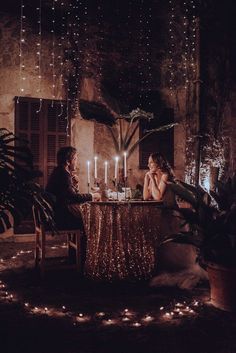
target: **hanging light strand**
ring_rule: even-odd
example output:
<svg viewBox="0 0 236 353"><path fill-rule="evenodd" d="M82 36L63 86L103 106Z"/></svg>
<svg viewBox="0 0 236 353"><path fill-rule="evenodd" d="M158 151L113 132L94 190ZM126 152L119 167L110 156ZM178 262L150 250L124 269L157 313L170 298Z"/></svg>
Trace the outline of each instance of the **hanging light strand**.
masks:
<svg viewBox="0 0 236 353"><path fill-rule="evenodd" d="M183 52L183 72L184 84L184 88L187 89L189 81L188 77L188 73L189 53L189 29L188 25L189 19L188 21L189 13L189 12L187 0L185 0L183 3L184 8L183 23L184 42L183 45L184 45Z"/></svg>
<svg viewBox="0 0 236 353"><path fill-rule="evenodd" d="M37 62L36 67L38 74L38 85L37 94L38 92L40 96L41 94L41 83L42 79L41 68L41 62L42 44L42 7L41 0L39 0L39 7L35 8L38 12L38 39L36 44L37 48L37 53L36 51L37 57ZM40 98L40 100L39 109L35 112L38 113L41 111L42 105L42 98Z"/></svg>
<svg viewBox="0 0 236 353"><path fill-rule="evenodd" d="M77 22L78 17L77 15L78 9L78 5L79 4L75 3L74 4L70 4L71 12L71 42L73 47L72 49L73 59L72 57L73 65L73 76L72 74L73 79L73 83L71 88L71 90L73 86L73 90L71 92L72 100L71 105L71 109L75 114L78 108L78 95L79 77L79 73L78 64L79 66L78 59L78 42L77 38L78 30L78 20Z"/></svg>
<svg viewBox="0 0 236 353"><path fill-rule="evenodd" d="M103 48L103 44L104 34L102 29L102 25L104 21L103 16L102 8L101 5L98 5L97 12L97 22L99 29L98 33L99 33L98 43L99 59L97 71L97 81L96 79L97 84L98 98L101 102L102 99L101 89L102 73L102 69L103 53L102 55Z"/></svg>
<svg viewBox="0 0 236 353"><path fill-rule="evenodd" d="M169 63L168 67L169 71L169 81L170 95L173 95L173 91L175 87L174 82L174 59L173 61L174 53L176 48L175 44L174 31L175 11L175 9L174 2L171 0L169 0L169 6L170 10L169 11L170 15L169 22L169 26L168 30L169 34L169 48L168 52L169 56Z"/></svg>
<svg viewBox="0 0 236 353"><path fill-rule="evenodd" d="M66 80L65 78L66 86L66 113L65 117L66 123L66 133L68 137L70 135L69 128L69 105L71 101L71 97L70 80L69 81L70 74L69 55L69 50L71 49L70 36L70 31L72 28L71 8L72 4L70 4L69 8L66 13L67 15L67 23L66 38L66 42L67 46L65 51L66 53Z"/></svg>
<svg viewBox="0 0 236 353"><path fill-rule="evenodd" d="M20 34L19 53L19 75L20 91L21 95L25 90L25 86L24 83L26 78L25 77L25 73L24 71L25 67L23 55L23 46L25 42L25 32L24 21L26 17L24 14L24 6L25 8L24 2L25 1L21 0L20 23ZM19 103L19 96L17 99L17 103Z"/></svg>
<svg viewBox="0 0 236 353"><path fill-rule="evenodd" d="M191 23L190 42L190 55L191 53L190 62L192 73L193 80L194 79L196 79L196 53L196 37L197 21L195 13L196 12L196 8L195 1L193 0L190 1L191 9L191 15L192 13L191 19Z"/></svg>
<svg viewBox="0 0 236 353"><path fill-rule="evenodd" d="M147 10L147 16L145 21L146 29L146 34L145 39L146 47L144 60L143 64L147 69L145 81L146 91L146 99L149 107L151 107L151 102L149 96L149 91L151 90L152 78L152 68L151 63L152 65L151 58L151 33L152 13L152 9L150 5Z"/></svg>
<svg viewBox="0 0 236 353"><path fill-rule="evenodd" d="M138 48L139 61L138 62L138 71L140 86L141 87L139 95L140 100L140 102L143 97L144 85L144 76L143 67L144 69L143 62L144 61L143 54L144 49L143 46L144 30L143 26L144 18L143 20L144 7L143 9L144 2L145 1L141 0L141 5L139 11L139 17L138 22L139 29Z"/></svg>
<svg viewBox="0 0 236 353"><path fill-rule="evenodd" d="M65 30L66 26L65 21L66 18L65 17L64 2L62 1L60 2L61 22L61 31L59 40L58 45L59 49L59 53L60 53L58 57L59 64L60 78L61 96L63 95L64 91L64 77L63 73L64 69L64 63L63 46L65 38ZM60 102L60 112L58 115L58 117L62 117L63 115L64 107L61 99Z"/></svg>
<svg viewBox="0 0 236 353"><path fill-rule="evenodd" d="M52 26L51 30L52 38L52 47L51 58L51 62L50 66L52 67L52 105L53 107L55 96L55 76L56 78L55 71L55 0L52 0Z"/></svg>

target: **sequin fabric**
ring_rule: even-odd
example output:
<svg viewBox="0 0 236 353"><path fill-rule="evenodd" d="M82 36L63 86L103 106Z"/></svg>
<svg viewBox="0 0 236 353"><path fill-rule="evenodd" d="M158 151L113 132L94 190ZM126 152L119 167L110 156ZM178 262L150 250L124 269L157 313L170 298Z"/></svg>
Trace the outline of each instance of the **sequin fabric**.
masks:
<svg viewBox="0 0 236 353"><path fill-rule="evenodd" d="M81 204L79 208L82 216L87 237L87 254L85 270L87 276L99 280L113 281L114 280L138 280L150 278L154 271L157 263L156 254L156 250L158 245L163 238L163 226L162 222L164 209L158 203L142 201L134 202L122 202L112 201L110 202L93 202Z"/></svg>

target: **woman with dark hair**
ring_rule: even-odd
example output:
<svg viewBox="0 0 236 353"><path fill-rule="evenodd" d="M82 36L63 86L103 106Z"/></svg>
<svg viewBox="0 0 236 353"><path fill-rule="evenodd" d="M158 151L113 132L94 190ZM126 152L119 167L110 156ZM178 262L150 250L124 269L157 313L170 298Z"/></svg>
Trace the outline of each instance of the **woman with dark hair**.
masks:
<svg viewBox="0 0 236 353"><path fill-rule="evenodd" d="M143 196L144 200L150 200L163 201L164 205L173 206L175 203L175 197L172 191L168 187L168 181L174 181L174 176L172 170L169 164L166 160L161 154L157 153L153 153L149 156L148 163L149 171L145 174L144 181Z"/></svg>

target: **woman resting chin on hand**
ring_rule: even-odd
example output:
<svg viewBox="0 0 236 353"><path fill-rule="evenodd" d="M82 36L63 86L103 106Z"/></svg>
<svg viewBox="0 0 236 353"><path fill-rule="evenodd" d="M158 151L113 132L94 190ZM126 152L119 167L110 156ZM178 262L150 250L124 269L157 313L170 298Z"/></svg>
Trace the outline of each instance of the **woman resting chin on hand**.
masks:
<svg viewBox="0 0 236 353"><path fill-rule="evenodd" d="M154 153L149 156L148 163L149 171L145 175L144 179L143 198L145 200L150 200L163 201L164 196L167 190L167 183L173 179L172 173L167 161L158 153Z"/></svg>

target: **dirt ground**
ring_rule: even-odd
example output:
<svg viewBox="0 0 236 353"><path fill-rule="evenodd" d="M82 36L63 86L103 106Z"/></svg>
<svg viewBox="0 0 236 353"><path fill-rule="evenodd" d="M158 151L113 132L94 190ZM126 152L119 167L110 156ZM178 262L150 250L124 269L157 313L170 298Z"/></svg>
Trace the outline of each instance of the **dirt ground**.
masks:
<svg viewBox="0 0 236 353"><path fill-rule="evenodd" d="M209 289L205 283L190 291L185 291L175 288L151 288L148 282L130 283L99 283L80 278L76 272L72 270L58 268L50 272L42 282L35 272L33 265L33 243L0 243L0 353L128 353L132 352L143 353L236 353L236 314L221 311L213 307L209 301ZM58 248L49 251L59 251Z"/></svg>

